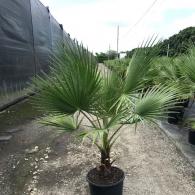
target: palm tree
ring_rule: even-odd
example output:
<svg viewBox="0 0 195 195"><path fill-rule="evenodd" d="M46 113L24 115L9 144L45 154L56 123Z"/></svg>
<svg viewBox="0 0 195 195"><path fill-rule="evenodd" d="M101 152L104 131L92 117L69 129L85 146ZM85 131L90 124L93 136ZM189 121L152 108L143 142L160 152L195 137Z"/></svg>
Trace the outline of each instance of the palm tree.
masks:
<svg viewBox="0 0 195 195"><path fill-rule="evenodd" d="M103 174L107 174L112 166L112 162L110 159L110 153L113 146L118 137L122 127L127 124L136 126L141 121L148 121L153 122L166 117L169 108L173 108L178 96L178 90L162 84L150 87L145 91L145 83L147 83L147 74L151 67L154 56L154 51L150 49L154 42L150 40L144 44L141 49L134 53L126 72L125 76L121 77L117 74L111 71L101 74L93 54L83 47L83 45L75 41L66 40L65 44L60 48L58 53L54 55L51 59L52 64L50 74L39 77L34 80L34 84L35 88L38 92L35 97L36 106L43 110L50 115L41 122L47 125L51 125L70 132L79 131L81 137L90 139L97 147L101 154L100 170ZM88 122L87 124L83 123L84 117Z"/></svg>
<svg viewBox="0 0 195 195"><path fill-rule="evenodd" d="M180 99L181 101L187 99L192 96L192 94L193 88L192 83L187 75L185 70L187 65L186 60L187 56L182 56L175 58L165 57L157 58L154 63L152 69L153 75L152 79L155 84L164 82L164 84L169 85L175 86L176 88L181 90L180 95L181 95Z"/></svg>
<svg viewBox="0 0 195 195"><path fill-rule="evenodd" d="M190 80L191 84L192 85L188 85L192 87L193 93L195 92L195 84L194 86L195 82L195 46L193 45L192 45L189 50L187 56L186 54L183 58L183 62L182 71L184 72L185 76L186 77Z"/></svg>

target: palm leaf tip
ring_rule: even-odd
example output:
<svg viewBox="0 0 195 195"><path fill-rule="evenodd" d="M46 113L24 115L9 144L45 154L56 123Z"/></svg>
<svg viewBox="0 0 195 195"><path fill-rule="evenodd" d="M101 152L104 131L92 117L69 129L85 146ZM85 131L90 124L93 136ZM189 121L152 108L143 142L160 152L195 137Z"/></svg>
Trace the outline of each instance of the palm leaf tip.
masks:
<svg viewBox="0 0 195 195"><path fill-rule="evenodd" d="M152 62L157 53L157 49L152 47L154 45L156 38L151 38L144 44L142 44L140 48L137 49L132 58L129 64L127 71L125 80L125 84L124 89L125 93L130 93L134 92L139 89L142 88L144 83L147 78L146 76L150 70L151 68Z"/></svg>
<svg viewBox="0 0 195 195"><path fill-rule="evenodd" d="M55 115L44 117L39 120L39 124L40 123L46 126L52 126L58 128L59 130L71 132L75 131L77 128L77 124L73 117L69 116L61 115Z"/></svg>

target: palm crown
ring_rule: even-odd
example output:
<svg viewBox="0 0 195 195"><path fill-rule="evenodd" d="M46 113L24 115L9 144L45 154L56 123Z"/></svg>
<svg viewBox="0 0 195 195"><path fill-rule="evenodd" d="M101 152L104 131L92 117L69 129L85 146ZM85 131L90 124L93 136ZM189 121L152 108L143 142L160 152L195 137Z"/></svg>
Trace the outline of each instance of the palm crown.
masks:
<svg viewBox="0 0 195 195"><path fill-rule="evenodd" d="M67 131L80 131L80 135L84 138L89 138L99 148L101 155L101 167L107 168L102 170L107 170L111 167L110 154L111 149L116 140L123 125L128 124L136 124L141 121L154 121L166 117L169 108L173 108L178 96L178 90L165 85L147 86L148 79L147 75L153 62L154 50L149 48L153 43L152 39L143 45L141 50L138 49L132 58L126 72L125 76L122 77L118 74L109 70L102 73L99 69L94 56L80 44L67 39L63 47L60 47L59 51L51 59L52 64L50 74L39 77L34 80L34 85L38 92L35 98L36 105L43 110L49 113L49 117L45 118L43 123L47 125L52 125ZM83 117L88 120L88 124L83 124Z"/></svg>

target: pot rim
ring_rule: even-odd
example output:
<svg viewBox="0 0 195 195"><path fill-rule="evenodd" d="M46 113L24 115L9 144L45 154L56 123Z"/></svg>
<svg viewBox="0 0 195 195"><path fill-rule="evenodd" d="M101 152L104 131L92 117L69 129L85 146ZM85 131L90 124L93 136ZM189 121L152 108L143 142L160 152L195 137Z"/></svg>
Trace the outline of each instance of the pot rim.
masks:
<svg viewBox="0 0 195 195"><path fill-rule="evenodd" d="M114 167L120 170L121 172L122 170L123 175L121 179L118 181L114 183L110 184L97 184L89 180L88 175L91 170L96 169L94 168L88 171L86 178L87 182L88 182L93 185L95 186L102 187L109 187L117 185L122 182L123 182L125 178L125 174L123 170L117 167Z"/></svg>

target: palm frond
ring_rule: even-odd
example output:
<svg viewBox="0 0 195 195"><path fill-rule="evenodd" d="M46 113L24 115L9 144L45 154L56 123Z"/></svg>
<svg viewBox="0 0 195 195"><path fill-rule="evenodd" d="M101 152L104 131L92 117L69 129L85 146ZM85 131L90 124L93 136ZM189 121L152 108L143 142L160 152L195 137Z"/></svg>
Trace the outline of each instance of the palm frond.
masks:
<svg viewBox="0 0 195 195"><path fill-rule="evenodd" d="M52 62L53 64L50 75L43 78L37 78L34 82L39 92L35 98L37 103L41 109L54 113L71 114L79 110L89 111L93 109L93 104L97 101L100 88L101 84L101 79L96 62L94 56L90 52L77 42L66 42L58 54L54 57Z"/></svg>
<svg viewBox="0 0 195 195"><path fill-rule="evenodd" d="M195 60L195 47L192 47L189 52L189 54L185 57L184 62L184 64L183 69L190 80L194 83L195 83L195 62L194 64Z"/></svg>
<svg viewBox="0 0 195 195"><path fill-rule="evenodd" d="M72 116L58 115L51 115L53 116L49 115L51 116L43 117L40 119L39 120L40 123L46 126L52 126L58 128L60 130L65 131L72 132L78 129L78 127L77 123L73 117Z"/></svg>
<svg viewBox="0 0 195 195"><path fill-rule="evenodd" d="M107 72L107 73L104 79L103 80L101 88L101 94L98 101L97 102L97 107L99 107L98 111L100 115L105 116L111 116L115 115L117 106L114 105L117 100L121 95L121 93L123 89L123 81L121 77L117 74L114 72Z"/></svg>
<svg viewBox="0 0 195 195"><path fill-rule="evenodd" d="M139 98L135 100L135 105L134 109L130 118L131 119L131 123L134 122L138 122L142 120L145 120L152 121L156 119L160 119L165 118L167 113L169 112L168 109L175 107L175 103L178 101L179 93L178 95L178 90L174 88L165 86L155 86L149 90L145 93L139 96Z"/></svg>
<svg viewBox="0 0 195 195"><path fill-rule="evenodd" d="M158 72L154 78L154 83L162 83L165 85L174 87L180 90L180 98L183 99L187 98L191 96L192 90L191 86L192 86L190 81L186 75L184 69L185 65L183 59L178 57L179 58L174 58L162 57L164 58L160 58L156 61L158 68Z"/></svg>
<svg viewBox="0 0 195 195"><path fill-rule="evenodd" d="M83 139L84 142L86 139L87 138L89 138L92 142L94 144L96 143L97 145L99 141L103 139L104 134L108 132L108 130L106 129L92 129L94 130L89 130L81 131L83 132L78 135ZM101 144L100 142L99 144Z"/></svg>
<svg viewBox="0 0 195 195"><path fill-rule="evenodd" d="M158 52L157 48L154 49L152 46L153 46L156 40L156 38L152 38L147 41L147 42L142 44L140 48L137 49L132 58L130 62L128 67L126 76L125 81L124 92L127 93L132 93L139 89L143 87L144 83L144 79L151 67L151 63L154 58Z"/></svg>

